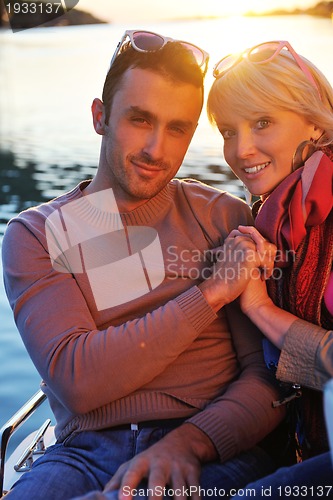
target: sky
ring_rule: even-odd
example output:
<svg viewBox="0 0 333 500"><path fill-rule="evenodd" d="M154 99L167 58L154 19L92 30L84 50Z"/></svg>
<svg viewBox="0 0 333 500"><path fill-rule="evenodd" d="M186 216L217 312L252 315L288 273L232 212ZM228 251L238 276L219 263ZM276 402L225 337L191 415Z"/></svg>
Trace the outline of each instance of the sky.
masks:
<svg viewBox="0 0 333 500"><path fill-rule="evenodd" d="M147 21L169 19L198 16L210 16L239 15L250 10L256 12L260 12L283 8L287 10L291 10L295 8L306 8L316 4L320 1L312 0L122 0L79 0L77 8L90 12L106 21L122 23L136 21Z"/></svg>

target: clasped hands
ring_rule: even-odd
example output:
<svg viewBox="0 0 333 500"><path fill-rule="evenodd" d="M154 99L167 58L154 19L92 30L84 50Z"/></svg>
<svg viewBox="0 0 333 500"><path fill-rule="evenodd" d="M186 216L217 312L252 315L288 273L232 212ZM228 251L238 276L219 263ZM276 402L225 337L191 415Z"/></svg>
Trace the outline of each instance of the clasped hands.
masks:
<svg viewBox="0 0 333 500"><path fill-rule="evenodd" d="M238 226L238 229L233 230L225 240L222 246L212 250L213 263L211 276L201 283L199 287L208 302L216 312L222 307L240 297L240 302L242 309L245 313L252 303L253 296L256 292L263 301L266 293L265 280L269 278L272 274L274 269L274 261L277 251L276 246L265 239L254 226Z"/></svg>
<svg viewBox="0 0 333 500"><path fill-rule="evenodd" d="M237 230L233 230L229 235L228 238L250 238L255 246L254 250L256 254L256 258L255 262L259 266L251 269L251 278L239 296L240 307L244 313L248 315L254 308L258 308L262 305L271 303L271 300L268 295L265 281L273 275L275 259L277 251L277 246L267 240L266 240L256 228L252 226L242 226L240 225Z"/></svg>

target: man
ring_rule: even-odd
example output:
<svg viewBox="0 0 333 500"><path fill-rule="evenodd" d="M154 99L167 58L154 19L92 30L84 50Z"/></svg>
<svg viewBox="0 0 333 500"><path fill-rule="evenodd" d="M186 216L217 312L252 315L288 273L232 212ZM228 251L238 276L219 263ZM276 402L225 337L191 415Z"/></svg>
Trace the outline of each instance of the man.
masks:
<svg viewBox="0 0 333 500"><path fill-rule="evenodd" d="M121 486L124 495L131 497L143 479L147 479L151 496L160 496L156 487L182 488L191 485L193 498L199 495L194 488L237 488L270 471L271 465L266 454L254 446L278 424L284 413L279 409L272 409L271 402L279 395L263 363L260 335L241 313L234 301L260 267L271 267L271 260L259 258L252 240L244 237L226 238L232 229L251 220L247 206L238 199L194 181L174 180L195 131L203 103L203 77L208 55L188 42L176 42L148 32L126 32L115 53L105 83L102 101L95 99L92 106L94 128L102 137L99 167L93 180L84 182L70 192L49 203L22 213L9 223L3 243L5 285L18 327L30 355L43 379L42 385L56 418L57 444L49 450L10 492L7 498L66 499L102 490L109 479L114 478L108 489L115 490Z"/></svg>

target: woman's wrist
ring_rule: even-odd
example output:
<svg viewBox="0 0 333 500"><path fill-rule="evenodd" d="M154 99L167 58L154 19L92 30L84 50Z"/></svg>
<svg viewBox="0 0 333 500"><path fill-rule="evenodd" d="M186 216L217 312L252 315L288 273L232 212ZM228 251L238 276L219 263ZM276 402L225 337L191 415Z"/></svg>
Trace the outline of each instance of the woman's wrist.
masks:
<svg viewBox="0 0 333 500"><path fill-rule="evenodd" d="M294 321L295 321L296 317L290 313L276 306L270 298L268 300L246 312L246 313L250 319L272 343L280 349L282 349L287 332Z"/></svg>

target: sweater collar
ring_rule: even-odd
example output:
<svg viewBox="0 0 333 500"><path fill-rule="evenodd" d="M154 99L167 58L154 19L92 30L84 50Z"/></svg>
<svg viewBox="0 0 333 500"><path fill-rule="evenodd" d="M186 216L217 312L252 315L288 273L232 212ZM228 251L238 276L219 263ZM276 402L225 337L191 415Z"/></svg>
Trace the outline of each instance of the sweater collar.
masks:
<svg viewBox="0 0 333 500"><path fill-rule="evenodd" d="M121 221L126 225L151 225L157 218L161 218L169 208L172 201L174 192L176 188L175 183L171 181L155 196L137 208L129 212L120 212ZM71 198L83 197L82 190L92 181L83 181L68 195Z"/></svg>

